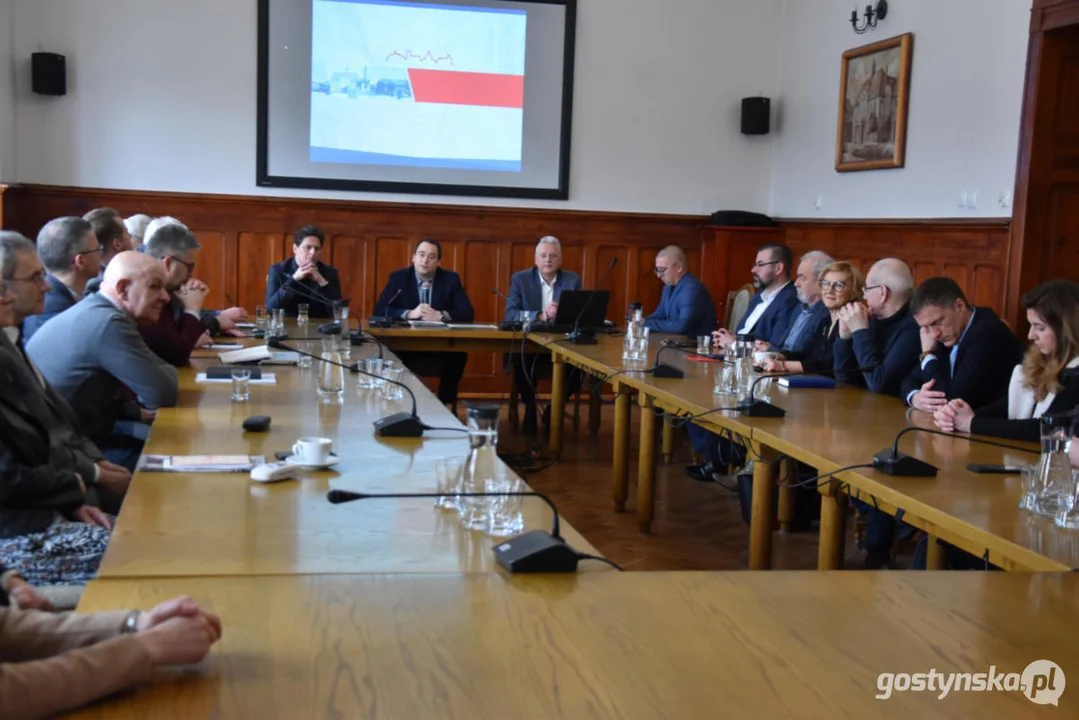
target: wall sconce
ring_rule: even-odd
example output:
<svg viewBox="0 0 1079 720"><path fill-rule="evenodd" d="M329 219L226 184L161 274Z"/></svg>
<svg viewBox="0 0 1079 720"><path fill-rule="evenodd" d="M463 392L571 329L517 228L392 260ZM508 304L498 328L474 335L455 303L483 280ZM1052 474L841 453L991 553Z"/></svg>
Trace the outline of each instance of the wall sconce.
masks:
<svg viewBox="0 0 1079 720"><path fill-rule="evenodd" d="M860 26L857 10L852 11L850 20L852 27L857 34L863 34L876 27L879 20L885 19L888 11L888 5L887 0L878 0L875 7L867 4L864 15L864 22Z"/></svg>

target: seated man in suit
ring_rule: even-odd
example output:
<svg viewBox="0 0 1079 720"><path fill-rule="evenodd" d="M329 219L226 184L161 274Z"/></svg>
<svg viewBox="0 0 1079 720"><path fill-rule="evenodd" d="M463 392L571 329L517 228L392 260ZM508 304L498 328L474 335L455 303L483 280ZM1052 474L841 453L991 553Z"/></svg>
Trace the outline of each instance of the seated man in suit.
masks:
<svg viewBox="0 0 1079 720"><path fill-rule="evenodd" d="M560 242L557 237L547 236L540 239L535 249L535 267L515 273L511 278L509 298L505 311L505 320L516 320L520 311L536 312L539 321L553 322L556 318L559 298L564 290L581 290L580 275L562 269L562 254ZM516 384L525 405L525 416L522 425L523 432L535 432L538 428L534 379L551 368L550 355L546 353L534 354L522 354L514 353L509 358L514 370ZM574 370L568 375L565 389L567 398L573 393L579 381L579 374ZM544 422L549 422L549 414L544 412Z"/></svg>
<svg viewBox="0 0 1079 720"><path fill-rule="evenodd" d="M73 406L87 435L111 461L133 471L143 446L140 435L116 434L117 421L139 419L139 408L121 400L123 388L133 392L142 406L150 408L175 405L179 395L177 371L149 348L138 332L138 326L156 323L170 300L161 263L152 256L128 251L116 256L107 269L100 291L43 326L27 346L27 352L45 378Z"/></svg>
<svg viewBox="0 0 1079 720"><path fill-rule="evenodd" d="M321 263L325 239L323 231L316 226L307 225L293 233L294 257L270 267L265 304L268 309L284 309L286 314L292 316L297 315L297 306L302 303L309 305L309 317L331 319L335 318L333 302L343 298L337 269Z"/></svg>
<svg viewBox="0 0 1079 720"><path fill-rule="evenodd" d="M104 271L110 261L121 252L133 250L133 242L120 214L113 208L104 207L92 210L84 215L83 219L90 223L96 237L102 247L101 268L97 276L88 281L84 290L84 295L90 295L98 291L104 275Z"/></svg>
<svg viewBox="0 0 1079 720"><path fill-rule="evenodd" d="M77 303L82 297L87 283L99 274L102 262L103 247L98 241L89 222L77 217L64 217L52 220L43 227L37 238L37 253L48 274L46 279L50 287L44 298L43 311L39 314L33 314L24 320L22 329L24 342L28 341L44 323Z"/></svg>
<svg viewBox="0 0 1079 720"><path fill-rule="evenodd" d="M751 300L741 324L736 330L720 329L714 333L714 342L721 347L729 347L740 335L752 335L755 339L774 344L781 343L787 334L794 310L798 305L797 291L791 280L791 274L793 261L790 249L785 244L770 242L760 246L751 272L758 291Z"/></svg>
<svg viewBox="0 0 1079 720"><path fill-rule="evenodd" d="M760 351L776 352L786 355L805 353L822 331L824 324L830 322L830 313L822 301L822 291L819 283L821 271L836 261L822 251L809 251L801 257L794 283L799 304L792 311L787 334L780 343L771 343L761 340L756 341L755 350Z"/></svg>
<svg viewBox="0 0 1079 720"><path fill-rule="evenodd" d="M764 244L759 247L751 272L758 291L751 300L744 318L735 333L725 327L713 332L713 343L727 349L740 336L753 336L757 341L771 345L781 344L787 337L793 313L799 303L798 292L790 277L793 263L790 249L785 245L773 242ZM687 466L684 471L691 479L707 482L715 481L723 465L742 465L745 459L744 453L732 443L720 440L717 435L696 425L689 425L687 429L695 453L704 455L706 462L702 465Z"/></svg>
<svg viewBox="0 0 1079 720"><path fill-rule="evenodd" d="M872 392L900 396L902 382L917 365L920 346L919 329L910 312L909 302L914 286L913 277L909 267L901 260L889 258L876 262L867 274L863 302L852 302L840 310L840 337L835 341L834 352L836 377L840 382L865 386Z"/></svg>
<svg viewBox="0 0 1079 720"><path fill-rule="evenodd" d="M440 322L469 323L473 321L475 313L457 273L440 268L442 252L440 242L425 238L417 244L411 266L392 273L375 306L375 315L407 319ZM456 405L458 386L468 360L467 353L440 352L436 353L399 352L398 356L407 367L418 375L437 374L441 377L437 395L443 404Z"/></svg>
<svg viewBox="0 0 1079 720"><path fill-rule="evenodd" d="M709 292L702 282L688 271L685 253L679 247L671 245L663 249L657 254L654 271L664 284L660 302L655 311L644 319L644 327L658 333L675 333L693 337L707 335L715 330L717 322L714 303Z"/></svg>
<svg viewBox="0 0 1079 720"><path fill-rule="evenodd" d="M75 414L67 403L51 388L24 353L18 326L28 312L40 308L47 286L44 273L31 242L17 233L0 232L0 388L0 531L0 558L17 566L28 580L39 585L86 583L94 574L107 544L111 521L99 508L90 506L91 496L106 488L122 493L130 480L130 473L104 460L99 449L80 432Z"/></svg>
<svg viewBox="0 0 1079 720"><path fill-rule="evenodd" d="M944 277L934 277L923 281L913 294L910 310L920 328L921 360L903 382L901 393L911 407L932 413L952 400L960 399L975 407L987 406L1007 392L1013 370L1022 359L1024 348L1021 342L990 308L969 306L962 290L954 280Z"/></svg>
<svg viewBox="0 0 1079 720"><path fill-rule="evenodd" d="M133 249L140 252L143 245L148 225L151 223L152 219L149 215L139 213L124 219L124 224L130 235Z"/></svg>

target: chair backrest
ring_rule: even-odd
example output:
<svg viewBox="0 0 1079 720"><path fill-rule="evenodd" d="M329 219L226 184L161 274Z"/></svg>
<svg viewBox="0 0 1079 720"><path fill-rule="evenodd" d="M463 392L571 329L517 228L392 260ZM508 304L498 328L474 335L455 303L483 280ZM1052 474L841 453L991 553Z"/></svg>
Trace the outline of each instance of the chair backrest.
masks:
<svg viewBox="0 0 1079 720"><path fill-rule="evenodd" d="M743 287L728 293L726 308L726 316L724 320L724 327L733 332L741 325L747 311L755 289L752 284L746 284Z"/></svg>

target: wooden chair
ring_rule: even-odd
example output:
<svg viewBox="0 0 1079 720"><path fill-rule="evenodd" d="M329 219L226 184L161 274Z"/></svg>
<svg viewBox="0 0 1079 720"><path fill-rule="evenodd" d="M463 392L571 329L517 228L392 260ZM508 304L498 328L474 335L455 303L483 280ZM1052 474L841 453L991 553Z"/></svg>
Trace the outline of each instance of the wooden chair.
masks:
<svg viewBox="0 0 1079 720"><path fill-rule="evenodd" d="M750 302L755 292L754 286L748 283L739 289L728 292L723 326L733 332L740 326L746 314Z"/></svg>

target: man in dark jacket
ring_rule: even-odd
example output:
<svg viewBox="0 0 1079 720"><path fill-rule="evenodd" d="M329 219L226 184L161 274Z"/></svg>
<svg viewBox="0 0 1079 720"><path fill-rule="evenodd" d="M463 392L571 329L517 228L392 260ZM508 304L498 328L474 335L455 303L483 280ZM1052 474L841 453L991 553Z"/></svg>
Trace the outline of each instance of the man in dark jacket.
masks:
<svg viewBox="0 0 1079 720"><path fill-rule="evenodd" d="M911 313L920 328L921 350L920 362L905 379L902 386L902 396L909 405L923 411L934 412L950 400L962 399L974 407L984 407L1006 394L1014 367L1021 362L1024 350L1022 343L990 308L970 306L955 280L943 276L926 279L915 291L910 304Z"/></svg>
<svg viewBox="0 0 1079 720"><path fill-rule="evenodd" d="M296 231L293 236L294 257L270 267L265 304L268 309L284 309L287 316L297 316L298 304L307 304L309 317L331 319L335 318L333 302L343 299L340 280L336 269L321 262L325 240L324 232L318 227L308 225Z"/></svg>
<svg viewBox="0 0 1079 720"><path fill-rule="evenodd" d="M375 315L430 322L472 323L475 313L458 274L441 268L441 245L436 240L424 239L418 243L414 253L412 266L392 273L375 306ZM433 353L399 352L398 356L409 369L421 376L440 376L438 398L445 404L456 405L458 386L468 360L467 353L440 352Z"/></svg>

